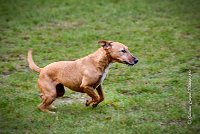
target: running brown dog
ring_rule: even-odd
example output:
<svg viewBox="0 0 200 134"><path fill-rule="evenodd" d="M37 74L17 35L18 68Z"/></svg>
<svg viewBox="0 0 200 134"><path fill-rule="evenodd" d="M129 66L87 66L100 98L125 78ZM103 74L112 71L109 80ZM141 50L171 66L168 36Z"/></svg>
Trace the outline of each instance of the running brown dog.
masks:
<svg viewBox="0 0 200 134"><path fill-rule="evenodd" d="M74 61L61 61L52 63L43 68L38 67L34 62L32 58L32 52L31 48L28 52L28 59L29 67L33 70L39 73L38 86L40 90L40 95L42 102L38 107L41 111L53 113L49 110L52 103L56 98L64 95L65 91L64 86L72 90L88 94L92 98L86 101L86 106L93 105L91 106L95 107L104 100L104 96L102 88L102 83L105 78L109 68L110 64L116 62L126 64L132 66L138 62L138 59L131 54L128 50L128 47L118 42L108 41L103 40L98 42L102 47L93 53L85 57L78 59ZM94 92L96 88L98 95Z"/></svg>

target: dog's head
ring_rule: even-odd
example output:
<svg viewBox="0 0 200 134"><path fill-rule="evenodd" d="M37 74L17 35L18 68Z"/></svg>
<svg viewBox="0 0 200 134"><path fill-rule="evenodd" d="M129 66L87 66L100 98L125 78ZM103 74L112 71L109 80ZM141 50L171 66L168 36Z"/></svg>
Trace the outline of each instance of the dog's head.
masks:
<svg viewBox="0 0 200 134"><path fill-rule="evenodd" d="M132 55L129 51L127 46L123 45L122 43L110 41L108 41L102 40L97 43L100 44L103 48L110 56L113 62L117 62L122 63L129 65L133 65L137 63L138 61L138 59Z"/></svg>

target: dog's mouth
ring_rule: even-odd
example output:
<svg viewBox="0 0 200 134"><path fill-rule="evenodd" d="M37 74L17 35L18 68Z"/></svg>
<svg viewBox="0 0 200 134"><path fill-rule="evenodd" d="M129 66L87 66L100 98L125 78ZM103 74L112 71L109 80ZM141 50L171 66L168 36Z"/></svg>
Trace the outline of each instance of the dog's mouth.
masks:
<svg viewBox="0 0 200 134"><path fill-rule="evenodd" d="M126 61L123 61L123 63L129 66L131 66L135 65L135 63L131 63Z"/></svg>

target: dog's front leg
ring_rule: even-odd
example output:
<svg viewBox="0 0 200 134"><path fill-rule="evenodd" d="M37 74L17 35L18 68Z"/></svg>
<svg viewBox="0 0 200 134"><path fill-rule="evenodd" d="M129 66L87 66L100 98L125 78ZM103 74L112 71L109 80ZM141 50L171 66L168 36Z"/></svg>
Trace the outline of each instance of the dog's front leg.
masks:
<svg viewBox="0 0 200 134"><path fill-rule="evenodd" d="M94 88L90 86L82 86L84 92L88 94L91 98L91 99L86 101L86 106L88 106L92 103L94 104L92 105L94 108L99 101L99 98L94 91Z"/></svg>
<svg viewBox="0 0 200 134"><path fill-rule="evenodd" d="M100 97L98 103L94 104L93 107L97 106L98 104L104 100L104 95L101 83L96 89L99 96Z"/></svg>

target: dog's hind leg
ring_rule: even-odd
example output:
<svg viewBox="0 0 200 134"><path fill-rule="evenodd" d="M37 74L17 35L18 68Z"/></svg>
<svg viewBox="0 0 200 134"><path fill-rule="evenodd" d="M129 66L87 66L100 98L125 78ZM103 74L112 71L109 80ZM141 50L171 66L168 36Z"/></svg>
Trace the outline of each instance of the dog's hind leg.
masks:
<svg viewBox="0 0 200 134"><path fill-rule="evenodd" d="M65 91L64 86L61 84L57 84L56 87L56 98L61 97L64 95ZM52 109L56 109L56 108L52 103L48 108L51 110Z"/></svg>
<svg viewBox="0 0 200 134"><path fill-rule="evenodd" d="M57 97L55 85L52 84L52 82L48 82L44 80L42 80L44 81L38 80L38 85L40 89L41 93L41 96L40 94L42 101L41 105L40 103L38 107L41 111L51 113L55 113L48 110L49 107L56 98Z"/></svg>

